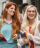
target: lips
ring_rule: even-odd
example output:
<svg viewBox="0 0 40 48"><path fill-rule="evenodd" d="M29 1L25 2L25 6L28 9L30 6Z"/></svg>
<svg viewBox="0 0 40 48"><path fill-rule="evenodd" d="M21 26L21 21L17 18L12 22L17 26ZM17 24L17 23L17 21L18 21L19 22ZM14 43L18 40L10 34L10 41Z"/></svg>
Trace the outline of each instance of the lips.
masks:
<svg viewBox="0 0 40 48"><path fill-rule="evenodd" d="M12 11L11 13L16 13Z"/></svg>
<svg viewBox="0 0 40 48"><path fill-rule="evenodd" d="M28 16L31 17L35 17L33 16Z"/></svg>
<svg viewBox="0 0 40 48"><path fill-rule="evenodd" d="M33 17L35 15L31 14L30 17Z"/></svg>
<svg viewBox="0 0 40 48"><path fill-rule="evenodd" d="M15 13L14 10L13 13Z"/></svg>

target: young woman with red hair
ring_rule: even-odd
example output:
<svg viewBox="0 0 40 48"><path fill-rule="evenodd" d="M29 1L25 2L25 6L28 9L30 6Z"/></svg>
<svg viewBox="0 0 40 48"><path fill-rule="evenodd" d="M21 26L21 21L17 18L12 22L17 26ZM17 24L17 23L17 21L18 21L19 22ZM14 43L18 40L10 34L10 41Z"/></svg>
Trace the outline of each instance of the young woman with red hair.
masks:
<svg viewBox="0 0 40 48"><path fill-rule="evenodd" d="M7 40L5 41L1 40L0 43L0 47L5 48L3 47L8 48L17 48L17 43L18 35L20 28L20 24L21 24L19 20L20 12L19 14L18 5L17 7L16 3L10 2L8 3L7 3L4 10L2 14L2 24L3 22L0 35L1 39L3 37Z"/></svg>

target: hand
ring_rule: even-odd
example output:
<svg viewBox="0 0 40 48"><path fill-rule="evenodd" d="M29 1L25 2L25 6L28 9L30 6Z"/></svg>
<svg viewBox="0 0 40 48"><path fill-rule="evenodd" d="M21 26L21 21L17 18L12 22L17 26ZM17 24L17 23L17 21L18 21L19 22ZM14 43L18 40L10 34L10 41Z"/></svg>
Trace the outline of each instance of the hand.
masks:
<svg viewBox="0 0 40 48"><path fill-rule="evenodd" d="M0 33L0 37L4 37L3 33Z"/></svg>
<svg viewBox="0 0 40 48"><path fill-rule="evenodd" d="M25 43L26 45L29 41L29 40L25 38L23 39Z"/></svg>
<svg viewBox="0 0 40 48"><path fill-rule="evenodd" d="M17 34L15 34L13 40L17 40L18 38Z"/></svg>
<svg viewBox="0 0 40 48"><path fill-rule="evenodd" d="M31 34L30 39L33 40L33 36L34 37L31 33L30 36Z"/></svg>

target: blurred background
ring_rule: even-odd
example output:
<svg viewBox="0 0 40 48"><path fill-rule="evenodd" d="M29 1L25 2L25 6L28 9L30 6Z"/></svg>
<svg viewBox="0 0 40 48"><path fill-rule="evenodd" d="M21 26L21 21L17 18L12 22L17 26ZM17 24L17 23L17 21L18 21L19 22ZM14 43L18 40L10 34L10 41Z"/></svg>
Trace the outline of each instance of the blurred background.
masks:
<svg viewBox="0 0 40 48"><path fill-rule="evenodd" d="M5 7L6 3L11 2L16 2L14 3L18 4L19 10L21 14L21 5L24 3L32 4L36 6L38 10L39 16L38 15L40 21L40 0L0 0L0 20L1 18L2 12Z"/></svg>

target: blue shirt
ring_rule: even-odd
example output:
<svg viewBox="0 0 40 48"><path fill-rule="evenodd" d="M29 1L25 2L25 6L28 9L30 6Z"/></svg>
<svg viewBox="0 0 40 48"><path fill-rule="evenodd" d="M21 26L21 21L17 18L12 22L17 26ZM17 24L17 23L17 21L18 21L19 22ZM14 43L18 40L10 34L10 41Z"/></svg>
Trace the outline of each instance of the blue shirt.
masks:
<svg viewBox="0 0 40 48"><path fill-rule="evenodd" d="M1 29L1 33L3 33L5 38L6 39L8 43L12 43L17 44L17 40L13 40L12 37L12 23L8 24L7 22L4 22L2 28Z"/></svg>

